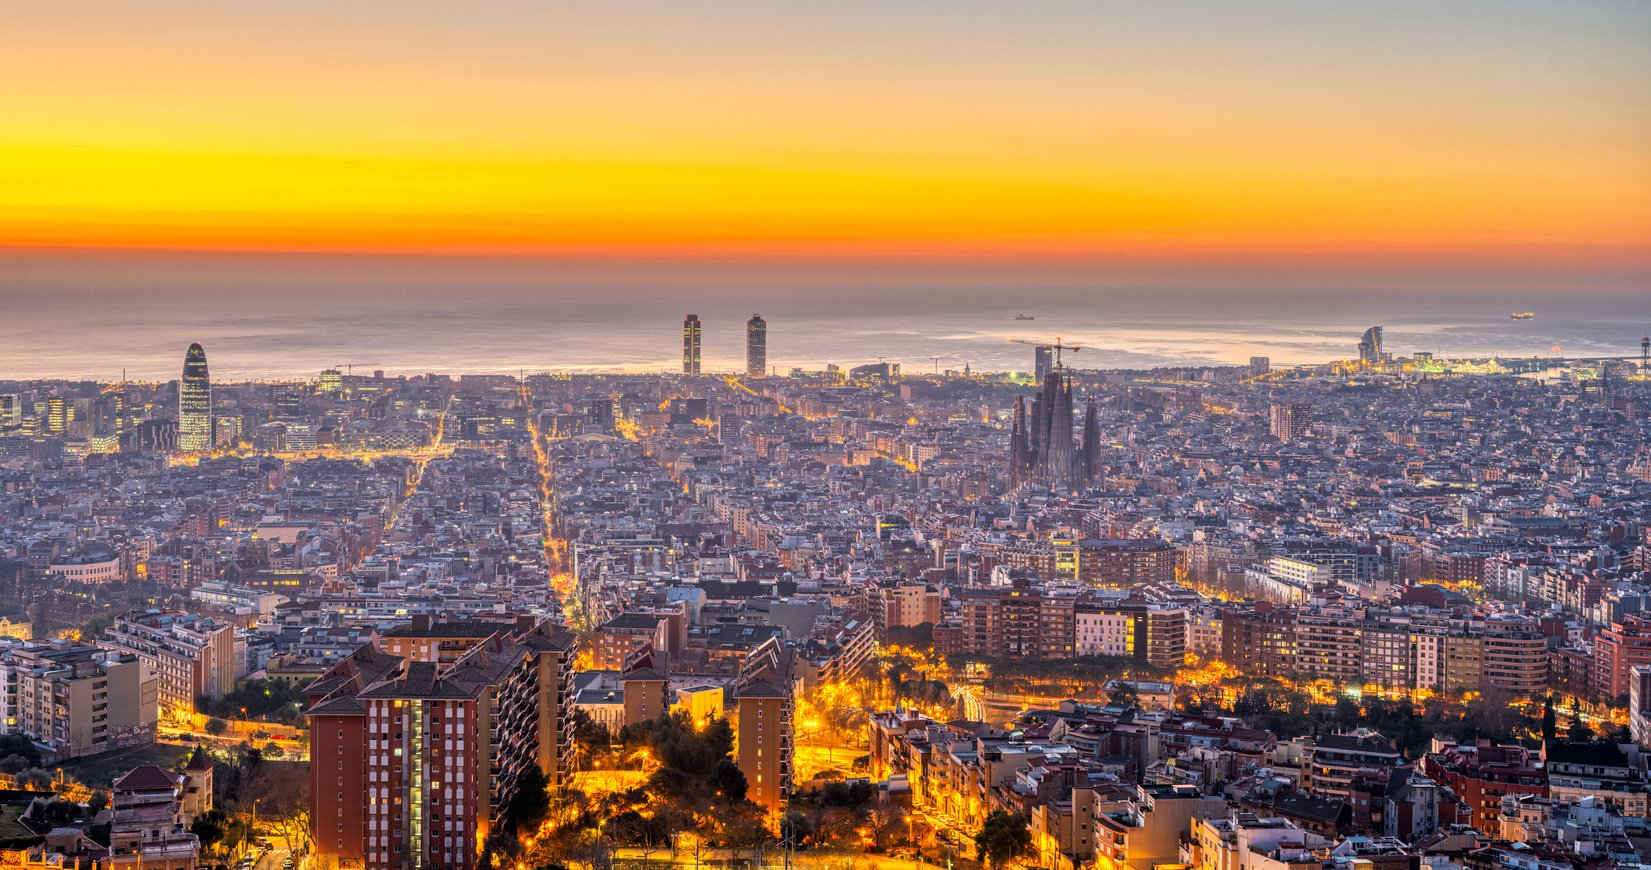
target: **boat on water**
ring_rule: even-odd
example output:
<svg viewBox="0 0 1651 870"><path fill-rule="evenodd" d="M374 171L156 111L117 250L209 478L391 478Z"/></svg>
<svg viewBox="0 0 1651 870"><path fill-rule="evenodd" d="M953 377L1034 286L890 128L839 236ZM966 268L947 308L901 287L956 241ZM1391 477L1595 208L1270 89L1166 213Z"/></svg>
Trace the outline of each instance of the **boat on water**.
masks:
<svg viewBox="0 0 1651 870"><path fill-rule="evenodd" d="M1031 321L1035 320L1035 316L1027 315L1023 313L1015 315L1015 320L1020 321Z"/></svg>
<svg viewBox="0 0 1651 870"><path fill-rule="evenodd" d="M1525 311L1523 312L1515 312L1511 314L1511 319L1516 320L1529 320L1534 318L1535 316L1534 312Z"/></svg>

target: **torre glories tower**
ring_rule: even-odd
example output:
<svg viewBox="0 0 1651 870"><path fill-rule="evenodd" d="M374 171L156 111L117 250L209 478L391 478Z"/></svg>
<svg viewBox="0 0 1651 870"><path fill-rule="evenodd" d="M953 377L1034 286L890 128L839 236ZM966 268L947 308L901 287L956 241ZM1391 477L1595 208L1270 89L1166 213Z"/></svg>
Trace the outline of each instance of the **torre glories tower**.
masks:
<svg viewBox="0 0 1651 870"><path fill-rule="evenodd" d="M185 452L204 452L212 448L212 404L211 387L206 356L202 345L197 342L190 345L186 353L179 389L179 413L178 450Z"/></svg>

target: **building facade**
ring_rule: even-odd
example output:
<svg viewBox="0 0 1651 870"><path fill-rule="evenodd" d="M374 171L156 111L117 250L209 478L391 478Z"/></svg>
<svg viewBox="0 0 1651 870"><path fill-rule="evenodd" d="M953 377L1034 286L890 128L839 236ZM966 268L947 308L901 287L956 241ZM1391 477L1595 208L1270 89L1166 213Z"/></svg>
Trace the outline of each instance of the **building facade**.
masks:
<svg viewBox="0 0 1651 870"><path fill-rule="evenodd" d="M234 627L231 623L176 611L150 609L126 613L116 619L100 639L101 646L133 655L156 674L161 718L168 719L193 711L196 697L220 697L234 689L245 656L237 654Z"/></svg>
<svg viewBox="0 0 1651 870"><path fill-rule="evenodd" d="M766 333L766 322L760 315L754 314L747 323L747 339L746 343L747 375L754 378L764 377L767 370Z"/></svg>
<svg viewBox="0 0 1651 870"><path fill-rule="evenodd" d="M696 376L701 375L701 340L702 326L699 317L693 313L685 316L683 328L683 375Z"/></svg>
<svg viewBox="0 0 1651 870"><path fill-rule="evenodd" d="M319 855L343 868L474 868L482 846L528 765L538 765L554 788L565 777L572 727L572 636L548 622L514 635L499 631L449 664L402 659L369 644L332 668L307 690L310 706L312 833Z"/></svg>
<svg viewBox="0 0 1651 870"><path fill-rule="evenodd" d="M178 449L185 452L201 452L212 449L212 392L206 356L202 344L192 343L187 350L179 386Z"/></svg>
<svg viewBox="0 0 1651 870"><path fill-rule="evenodd" d="M62 640L0 643L0 733L21 733L43 746L50 761L57 762L154 741L158 712L158 682L152 671L131 654L102 649L91 644Z"/></svg>

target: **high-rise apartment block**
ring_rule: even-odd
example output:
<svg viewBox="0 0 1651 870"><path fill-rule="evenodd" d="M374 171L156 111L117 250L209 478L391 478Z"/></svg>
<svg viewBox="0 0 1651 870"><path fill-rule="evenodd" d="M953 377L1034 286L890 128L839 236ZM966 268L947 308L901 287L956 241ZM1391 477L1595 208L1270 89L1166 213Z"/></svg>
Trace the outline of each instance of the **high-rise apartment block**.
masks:
<svg viewBox="0 0 1651 870"><path fill-rule="evenodd" d="M572 635L549 622L517 632L499 630L449 663L403 659L369 644L334 666L308 688L312 791L311 828L318 855L331 864L378 870L410 868L475 868L482 846L529 765L539 766L554 787L563 781L572 731Z"/></svg>
<svg viewBox="0 0 1651 870"><path fill-rule="evenodd" d="M1024 583L1009 587L965 590L962 597L962 651L989 656L1057 660L1083 655L1120 655L1160 667L1181 667L1186 660L1186 609L1139 602L1119 602L1083 597L1068 589L1044 589Z"/></svg>
<svg viewBox="0 0 1651 870"><path fill-rule="evenodd" d="M794 746L793 720L795 687L792 674L791 652L782 648L777 638L771 638L751 650L743 662L735 689L737 741L736 762L747 781L747 798L771 813L781 811L786 807L791 793Z"/></svg>
<svg viewBox="0 0 1651 870"><path fill-rule="evenodd" d="M1276 438L1286 441L1302 438L1307 435L1313 421L1313 410L1311 405L1304 403L1273 403L1271 407L1270 424L1271 432Z"/></svg>
<svg viewBox="0 0 1651 870"><path fill-rule="evenodd" d="M42 746L49 761L57 762L154 741L158 710L158 684L155 674L134 655L69 640L7 641L0 642L0 733L23 734Z"/></svg>
<svg viewBox="0 0 1651 870"><path fill-rule="evenodd" d="M245 653L238 653L234 627L230 623L175 611L150 609L129 612L117 618L100 639L101 646L131 654L154 671L158 679L158 699L162 718L173 718L193 711L195 699L200 696L219 697L233 690Z"/></svg>
<svg viewBox="0 0 1651 870"><path fill-rule="evenodd" d="M1546 691L1549 669L1548 641L1531 617L1507 614L1465 616L1417 609L1317 603L1292 609L1268 606L1231 606L1223 615L1222 659L1251 675L1326 681L1341 686L1373 685L1396 690L1428 690L1456 696L1471 692L1519 697L1536 696Z"/></svg>
<svg viewBox="0 0 1651 870"><path fill-rule="evenodd" d="M1602 695L1612 699L1629 693L1632 681L1632 669L1637 666L1651 666L1651 620L1636 614L1631 614L1611 623L1609 628L1600 631L1594 642L1596 669L1594 684Z"/></svg>
<svg viewBox="0 0 1651 870"><path fill-rule="evenodd" d="M883 624L884 628L901 627L911 627L926 623L933 624L940 622L943 596L940 590L925 583L911 582L875 590L881 596Z"/></svg>
<svg viewBox="0 0 1651 870"><path fill-rule="evenodd" d="M1087 586L1098 587L1125 588L1150 583L1170 583L1175 581L1180 555L1175 547L1160 539L1130 540L1087 539L1077 542L1077 578Z"/></svg>

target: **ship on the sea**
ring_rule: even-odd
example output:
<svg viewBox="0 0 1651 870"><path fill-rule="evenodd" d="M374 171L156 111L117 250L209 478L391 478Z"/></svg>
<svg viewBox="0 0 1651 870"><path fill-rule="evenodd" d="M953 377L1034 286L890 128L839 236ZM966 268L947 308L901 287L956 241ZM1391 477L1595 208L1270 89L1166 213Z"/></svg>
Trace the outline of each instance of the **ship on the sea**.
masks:
<svg viewBox="0 0 1651 870"><path fill-rule="evenodd" d="M1535 316L1534 312L1525 311L1523 312L1515 312L1511 314L1511 319L1516 320L1529 320L1534 318Z"/></svg>
<svg viewBox="0 0 1651 870"><path fill-rule="evenodd" d="M1035 316L1028 315L1023 313L1019 313L1015 316L1015 320L1020 321L1031 321L1035 320Z"/></svg>

